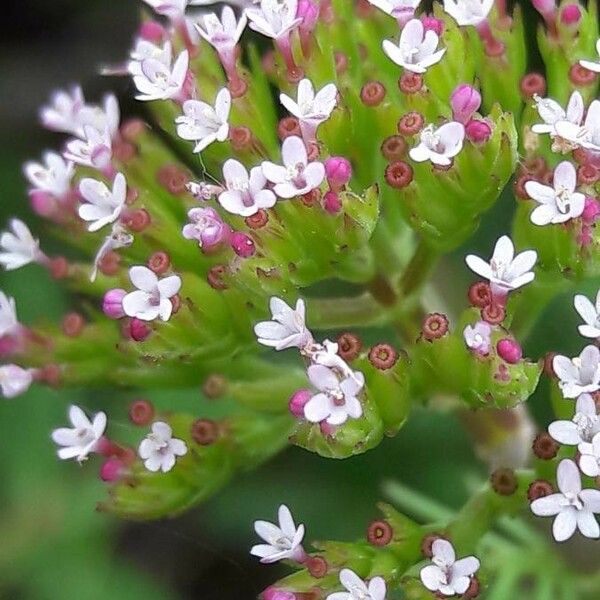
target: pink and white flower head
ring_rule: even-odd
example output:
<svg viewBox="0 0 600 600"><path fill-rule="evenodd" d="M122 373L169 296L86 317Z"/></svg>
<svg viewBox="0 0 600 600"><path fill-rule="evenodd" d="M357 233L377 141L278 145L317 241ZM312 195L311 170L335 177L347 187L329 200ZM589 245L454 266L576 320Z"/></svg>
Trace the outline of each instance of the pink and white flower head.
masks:
<svg viewBox="0 0 600 600"><path fill-rule="evenodd" d="M10 364L0 366L0 387L3 397L10 399L18 396L26 392L29 388L33 380L34 371L31 369L24 369L17 365Z"/></svg>
<svg viewBox="0 0 600 600"><path fill-rule="evenodd" d="M267 521L257 520L254 524L255 533L266 543L253 546L250 552L253 556L259 557L261 563L269 564L283 560L303 561L306 556L302 543L306 529L302 523L297 528L288 506L280 505L278 512L278 526Z"/></svg>
<svg viewBox="0 0 600 600"><path fill-rule="evenodd" d="M465 343L469 349L482 356L485 356L489 354L491 347L491 335L492 329L490 324L484 321L479 321L474 326L468 325L465 328L463 332Z"/></svg>
<svg viewBox="0 0 600 600"><path fill-rule="evenodd" d="M598 433L592 438L591 442L583 442L578 445L578 450L580 454L579 461L579 467L584 474L590 477L596 477L600 476L600 434Z"/></svg>
<svg viewBox="0 0 600 600"><path fill-rule="evenodd" d="M18 321L16 309L16 304L14 298L8 296L0 290L0 338L1 338L7 335L11 335L19 332L21 326Z"/></svg>
<svg viewBox="0 0 600 600"><path fill-rule="evenodd" d="M432 564L422 568L420 572L421 581L427 589L433 592L438 592L445 596L463 595L470 585L472 576L477 572L480 566L480 561L473 555L456 561L455 550L450 542L444 539L436 539L432 545Z"/></svg>
<svg viewBox="0 0 600 600"><path fill-rule="evenodd" d="M298 0L261 0L259 7L251 7L246 9L246 14L249 20L249 25L251 29L261 34L276 40L286 38L292 30L296 28L302 22L302 18L297 18L297 12Z"/></svg>
<svg viewBox="0 0 600 600"><path fill-rule="evenodd" d="M189 0L142 0L147 4L158 14L163 15L174 21L180 21L184 19L186 9L189 3Z"/></svg>
<svg viewBox="0 0 600 600"><path fill-rule="evenodd" d="M138 289L126 295L123 299L123 309L126 315L144 321L151 321L159 318L164 321L168 321L172 315L173 306L170 299L178 293L181 287L181 278L176 275L166 277L159 280L156 274L145 266L134 266L129 269L129 276L132 283Z"/></svg>
<svg viewBox="0 0 600 600"><path fill-rule="evenodd" d="M586 296L578 294L574 298L574 304L575 308L586 324L578 326L579 333L584 337L595 339L600 338L600 289L596 296L595 306Z"/></svg>
<svg viewBox="0 0 600 600"><path fill-rule="evenodd" d="M361 417L363 413L362 405L358 397L364 386L364 375L360 372L354 372L353 376L340 379L334 369L318 364L309 365L307 372L310 382L319 392L308 401L304 407L304 415L307 420L314 423L320 423L324 421L330 425L340 425L344 423L350 418L357 419Z"/></svg>
<svg viewBox="0 0 600 600"><path fill-rule="evenodd" d="M597 413L596 405L591 395L587 393L583 393L577 399L575 413L571 421L563 420L555 421L549 424L548 431L551 437L561 444L575 446L584 443L590 443L595 435L600 432L600 418Z"/></svg>
<svg viewBox="0 0 600 600"><path fill-rule="evenodd" d="M138 454L144 461L144 465L146 469L152 472L162 471L164 473L168 472L174 467L177 458L185 455L188 451L187 445L183 440L173 437L172 429L167 423L160 421L152 423L151 431L141 443L138 449Z"/></svg>
<svg viewBox="0 0 600 600"><path fill-rule="evenodd" d="M582 215L585 205L585 194L575 191L577 186L577 172L573 164L567 161L563 161L556 168L554 172L553 185L548 186L532 180L525 183L525 191L538 205L530 215L531 222L536 225L543 226L543 225L564 223Z"/></svg>
<svg viewBox="0 0 600 600"><path fill-rule="evenodd" d="M267 180L274 184L274 191L277 196L283 199L288 199L303 195L320 186L325 177L325 169L323 164L317 161L309 162L305 145L300 137L290 136L284 140L282 147L282 154L283 166L267 161L262 162L262 171Z"/></svg>
<svg viewBox="0 0 600 600"><path fill-rule="evenodd" d="M127 192L127 185L125 177L121 172L115 176L111 191L104 182L89 178L82 179L79 185L79 191L85 202L80 205L78 211L80 218L90 223L87 231L95 232L107 225L113 223L119 219L125 205Z"/></svg>
<svg viewBox="0 0 600 600"><path fill-rule="evenodd" d="M238 161L234 159L228 159L223 166L223 175L226 189L219 194L218 200L222 207L230 213L246 217L256 214L259 210L273 207L278 199L272 190L266 189L267 180L261 167L252 168L249 175L245 167Z"/></svg>
<svg viewBox="0 0 600 600"><path fill-rule="evenodd" d="M580 60L579 63L580 65L589 70L600 74L600 60L598 61ZM596 43L596 51L600 57L600 39L598 39Z"/></svg>
<svg viewBox="0 0 600 600"><path fill-rule="evenodd" d="M46 152L43 157L43 164L35 162L29 162L24 165L24 172L32 187L32 192L42 192L58 199L65 197L70 191L74 168L73 164L64 160L62 156L54 152Z"/></svg>
<svg viewBox="0 0 600 600"><path fill-rule="evenodd" d="M509 292L517 289L533 281L535 275L532 269L537 260L537 253L531 249L515 255L514 243L506 234L497 240L494 251L489 263L474 255L467 255L466 260L467 266L475 273L489 280L493 297L499 301L503 301Z"/></svg>
<svg viewBox="0 0 600 600"><path fill-rule="evenodd" d="M220 244L228 241L231 234L231 229L221 218L217 211L211 207L197 207L191 209L188 213L189 223L184 226L182 232L184 238L191 240L196 240L201 248L206 249L214 248Z"/></svg>
<svg viewBox="0 0 600 600"><path fill-rule="evenodd" d="M560 462L557 471L557 484L560 491L536 500L531 503L531 510L537 516L555 516L553 524L553 537L558 542L563 542L570 538L577 529L586 537L596 539L600 536L600 528L594 515L600 513L600 490L592 489L582 490L580 471L572 460L565 459Z"/></svg>
<svg viewBox="0 0 600 600"><path fill-rule="evenodd" d="M494 0L444 0L444 10L452 17L453 17L459 26L465 26L472 25L476 26L485 21L494 3Z"/></svg>
<svg viewBox="0 0 600 600"><path fill-rule="evenodd" d="M199 153L215 141L224 142L229 134L229 125L228 121L231 107L231 94L227 88L222 88L217 94L214 107L207 103L196 100L186 100L183 105L183 115L176 118L177 134L184 140L196 142L194 153Z"/></svg>
<svg viewBox="0 0 600 600"><path fill-rule="evenodd" d="M52 440L58 445L62 447L57 452L60 459L65 460L74 458L79 462L86 460L89 454L95 452L97 449L106 429L107 421L105 412L98 412L91 421L81 408L75 405L71 405L68 413L72 428L61 428L55 429L52 433Z"/></svg>
<svg viewBox="0 0 600 600"><path fill-rule="evenodd" d="M273 320L261 322L255 325L254 330L259 343L273 348L278 351L294 347L302 350L313 343L313 336L306 326L305 317L305 302L299 298L294 309L281 299L273 296L270 300L270 309Z"/></svg>
<svg viewBox="0 0 600 600"><path fill-rule="evenodd" d="M364 581L353 571L349 569L342 569L339 574L339 578L341 585L348 591L342 592L337 592L328 595L326 600L385 600L386 594L386 585L385 580L381 577L373 577L368 583Z"/></svg>
<svg viewBox="0 0 600 600"><path fill-rule="evenodd" d="M587 111L583 125L568 121L561 121L557 122L555 128L558 136L566 140L576 148L582 148L596 152L600 152L600 100L593 100Z"/></svg>
<svg viewBox="0 0 600 600"><path fill-rule="evenodd" d="M66 143L66 148L63 154L64 158L79 165L100 170L104 170L109 167L112 156L112 140L108 128L101 131L91 126L86 125L83 129L83 137L80 139L74 139Z"/></svg>
<svg viewBox="0 0 600 600"><path fill-rule="evenodd" d="M298 119L303 138L306 143L315 141L316 132L319 126L328 119L336 106L337 90L336 86L332 83L326 85L315 94L314 86L310 80L305 78L298 83L297 100L294 100L285 94L280 94L280 102L288 111Z"/></svg>
<svg viewBox="0 0 600 600"><path fill-rule="evenodd" d="M445 47L438 51L439 36L432 30L425 30L422 22L418 19L411 19L404 27L401 32L398 45L389 40L384 40L382 46L385 53L394 63L409 71L422 74L426 72L428 68L440 61L446 51Z"/></svg>
<svg viewBox="0 0 600 600"><path fill-rule="evenodd" d="M600 350L595 345L588 345L583 350L579 356L572 359L561 355L554 356L552 365L554 372L559 379L559 386L565 398L576 398L584 393L592 393L600 389Z"/></svg>
<svg viewBox="0 0 600 600"><path fill-rule="evenodd" d="M42 123L46 128L54 131L76 135L81 135L82 131L81 121L79 117L79 113L85 104L85 100L80 86L74 86L70 91L58 90L53 93L49 104L42 107L40 111L40 118Z"/></svg>
<svg viewBox="0 0 600 600"><path fill-rule="evenodd" d="M224 66L229 73L235 63L235 48L238 43L245 28L248 20L245 12L242 13L238 19L230 6L225 6L222 11L220 19L215 13L209 13L202 16L196 26L199 35L215 48Z"/></svg>
<svg viewBox="0 0 600 600"><path fill-rule="evenodd" d="M459 154L463 147L465 135L465 128L460 122L448 122L436 129L433 125L428 125L421 131L419 144L409 151L410 158L416 162L422 162L429 161L435 165L444 166L448 166L452 164L452 159Z"/></svg>
<svg viewBox="0 0 600 600"><path fill-rule="evenodd" d="M408 21L412 19L416 10L422 0L367 0L374 6L389 15L397 19L400 26L403 27Z"/></svg>
<svg viewBox="0 0 600 600"><path fill-rule="evenodd" d="M577 126L581 124L584 113L584 104L582 95L578 91L574 91L571 95L567 105L566 110L552 98L541 98L538 96L534 96L537 110L539 115L543 122L532 125L532 131L537 134L544 134L548 133L552 137L558 136L556 125L565 121Z"/></svg>
<svg viewBox="0 0 600 600"><path fill-rule="evenodd" d="M38 262L45 258L39 247L39 241L34 238L26 224L18 219L12 219L9 224L10 230L3 232L0 236L0 264L7 270L15 270L33 262Z"/></svg>
<svg viewBox="0 0 600 600"><path fill-rule="evenodd" d="M166 65L162 62L154 58L148 58L141 61L138 66L130 65L130 70L133 74L133 81L139 93L135 99L142 101L165 100L169 99L180 100L183 96L189 65L189 51L183 50L173 64Z"/></svg>

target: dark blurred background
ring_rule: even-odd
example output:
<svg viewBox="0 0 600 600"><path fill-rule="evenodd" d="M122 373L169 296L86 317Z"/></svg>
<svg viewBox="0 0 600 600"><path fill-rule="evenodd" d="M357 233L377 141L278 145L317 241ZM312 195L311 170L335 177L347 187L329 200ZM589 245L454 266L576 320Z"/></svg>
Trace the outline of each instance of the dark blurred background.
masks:
<svg viewBox="0 0 600 600"><path fill-rule="evenodd" d="M59 463L48 433L64 423L67 404L75 402L93 410L101 407L110 414L112 426L129 428L125 415L128 396L109 392L35 390L20 398L0 402L0 597L12 600L190 600L243 600L253 598L260 590L286 572L282 567L260 565L247 553L254 540L252 521L256 518L274 519L279 502L288 503L299 520L308 526L307 540L332 537L351 539L363 535L368 521L376 516L375 504L381 497L381 482L394 478L423 491L452 506L459 506L467 496L468 480L485 478L485 468L475 460L469 439L453 416L441 414L426 417L418 410L395 440L388 440L368 455L341 462L325 460L294 448L259 470L244 476L206 504L179 519L147 524L126 524L93 509L106 492L97 478L94 460L80 469L75 463ZM134 0L23 0L5 3L0 28L0 226L12 215L26 217L36 235L41 233L40 223L30 215L21 166L26 159L38 159L45 147L58 148L62 139L39 128L37 112L54 88L80 81L89 100L99 100L104 90L115 89L127 114L137 109L128 99L131 88L128 79L105 79L98 75L99 65L119 63L126 57L136 25L138 5ZM32 267L0 276L0 288L17 299L20 319L26 324L41 319L58 319L70 308L68 296L39 269ZM535 357L551 345L569 352L577 346L575 335L561 340L561 332L575 323L564 298L548 311L527 349ZM509 224L511 201L506 198L487 219L474 247L487 252L496 230ZM186 404L193 410L199 400L196 390L188 393L155 394L148 397L161 406ZM459 254L444 266L444 275L459 284L468 280ZM541 421L546 418L543 388L534 407ZM385 331L370 333L371 340L386 340Z"/></svg>

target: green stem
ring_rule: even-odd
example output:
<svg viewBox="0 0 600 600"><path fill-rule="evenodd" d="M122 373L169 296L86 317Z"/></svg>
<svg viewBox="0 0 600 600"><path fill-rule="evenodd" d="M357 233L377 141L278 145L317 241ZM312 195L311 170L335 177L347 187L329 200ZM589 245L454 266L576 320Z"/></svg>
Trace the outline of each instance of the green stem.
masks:
<svg viewBox="0 0 600 600"><path fill-rule="evenodd" d="M378 304L371 294L366 292L358 296L334 298L313 298L308 301L309 307L307 312L310 316L310 325L316 329L334 329L358 326L362 327L384 324L387 319L387 314L384 308Z"/></svg>
<svg viewBox="0 0 600 600"><path fill-rule="evenodd" d="M409 297L419 291L426 281L430 273L435 266L440 254L422 240L420 240L413 256L406 268L400 280L400 292L403 297Z"/></svg>

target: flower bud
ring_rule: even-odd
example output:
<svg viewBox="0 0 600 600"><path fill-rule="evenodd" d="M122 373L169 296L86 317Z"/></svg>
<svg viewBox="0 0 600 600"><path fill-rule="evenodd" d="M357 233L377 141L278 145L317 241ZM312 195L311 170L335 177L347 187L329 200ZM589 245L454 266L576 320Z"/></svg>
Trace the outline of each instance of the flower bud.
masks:
<svg viewBox="0 0 600 600"><path fill-rule="evenodd" d="M148 323L136 318L132 318L129 324L129 330L128 332L130 337L133 341L140 342L145 341L149 336L151 334L152 330Z"/></svg>
<svg viewBox="0 0 600 600"><path fill-rule="evenodd" d="M335 214L341 210L342 206L341 200L339 196L336 192L332 191L328 191L323 198L323 204L324 208L328 213Z"/></svg>
<svg viewBox="0 0 600 600"><path fill-rule="evenodd" d="M483 120L476 119L472 119L465 125L465 132L468 139L474 143L485 143L490 139L492 132L491 126Z"/></svg>
<svg viewBox="0 0 600 600"><path fill-rule="evenodd" d="M390 187L397 189L401 189L407 187L413 180L413 169L409 164L403 161L396 161L390 164L389 164L385 171L385 180Z"/></svg>
<svg viewBox="0 0 600 600"><path fill-rule="evenodd" d="M534 95L545 96L546 92L546 81L543 75L538 73L528 73L520 80L520 89L521 93L526 100L534 97Z"/></svg>
<svg viewBox="0 0 600 600"><path fill-rule="evenodd" d="M590 197L586 197L584 206L584 210L582 214L582 218L586 223L592 224L599 218L600 214L600 203L594 198Z"/></svg>
<svg viewBox="0 0 600 600"><path fill-rule="evenodd" d="M307 389L300 389L293 393L289 400L288 406L291 414L298 418L303 417L304 413L304 407L313 395L311 391Z"/></svg>
<svg viewBox="0 0 600 600"><path fill-rule="evenodd" d="M236 232L231 235L230 243L232 248L237 255L243 258L248 258L254 255L256 251L254 241L248 235L241 232Z"/></svg>
<svg viewBox="0 0 600 600"><path fill-rule="evenodd" d="M297 596L292 592L281 590L273 587L269 587L263 594L263 600L297 600Z"/></svg>
<svg viewBox="0 0 600 600"><path fill-rule="evenodd" d="M362 87L360 95L362 101L366 106L373 107L377 106L384 100L386 93L386 88L379 82L373 81L367 83Z"/></svg>
<svg viewBox="0 0 600 600"><path fill-rule="evenodd" d="M357 358L362 348L362 342L359 337L349 332L341 333L337 339L338 347L338 354L346 361L351 361Z"/></svg>
<svg viewBox="0 0 600 600"><path fill-rule="evenodd" d="M330 158L325 161L325 169L328 182L333 191L338 191L349 182L352 176L352 167L349 161L343 157L336 156Z"/></svg>
<svg viewBox="0 0 600 600"><path fill-rule="evenodd" d="M38 190L33 190L29 192L30 203L32 208L35 213L41 217L48 218L52 216L57 208L55 199L48 193Z"/></svg>
<svg viewBox="0 0 600 600"><path fill-rule="evenodd" d="M125 470L125 466L120 459L112 457L106 460L102 465L100 471L100 477L104 482L111 483L118 481L121 479Z"/></svg>
<svg viewBox="0 0 600 600"><path fill-rule="evenodd" d="M450 103L452 108L454 120L466 125L471 119L476 111L480 108L482 99L480 93L472 86L465 84L461 84L453 91L450 99Z"/></svg>
<svg viewBox="0 0 600 600"><path fill-rule="evenodd" d="M556 457L560 446L548 433L544 432L537 435L533 442L532 448L535 456L543 460L550 460Z"/></svg>
<svg viewBox="0 0 600 600"><path fill-rule="evenodd" d="M211 445L219 438L220 430L218 423L209 419L198 419L192 424L191 431L192 439L198 444L204 446Z"/></svg>
<svg viewBox="0 0 600 600"><path fill-rule="evenodd" d="M139 426L146 426L150 424L154 417L154 407L151 402L141 399L131 403L129 407L129 418L132 423Z"/></svg>
<svg viewBox="0 0 600 600"><path fill-rule="evenodd" d="M569 4L562 7L560 14L560 20L562 24L569 26L578 24L581 19L582 14L580 6L577 4Z"/></svg>
<svg viewBox="0 0 600 600"><path fill-rule="evenodd" d="M127 293L124 289L117 288L109 290L105 293L103 301L103 311L106 316L112 319L119 319L125 316L122 305L123 299Z"/></svg>
<svg viewBox="0 0 600 600"><path fill-rule="evenodd" d="M536 480L531 483L528 489L527 493L527 497L530 502L549 495L555 492L552 484L546 480Z"/></svg>
<svg viewBox="0 0 600 600"><path fill-rule="evenodd" d="M165 273L169 270L171 264L170 257L166 252L162 251L158 251L153 253L148 260L147 266L155 273L158 275L161 275Z"/></svg>
<svg viewBox="0 0 600 600"><path fill-rule="evenodd" d="M313 577L318 579L322 578L326 576L328 571L328 563L323 557L319 556L315 556L307 559L306 563L309 574Z"/></svg>
<svg viewBox="0 0 600 600"><path fill-rule="evenodd" d="M441 338L448 332L449 322L445 314L438 313L431 313L424 318L422 325L422 335L426 340L431 341Z"/></svg>
<svg viewBox="0 0 600 600"><path fill-rule="evenodd" d="M556 10L556 5L555 0L531 0L534 7L538 12L544 16L551 14Z"/></svg>
<svg viewBox="0 0 600 600"><path fill-rule="evenodd" d="M572 83L577 86L585 86L593 84L595 81L597 76L595 72L588 69L578 63L574 63L569 70L569 78Z"/></svg>
<svg viewBox="0 0 600 600"><path fill-rule="evenodd" d="M300 28L306 31L311 31L315 28L319 15L319 4L313 0L299 0L297 8L296 18L302 18L302 23L300 24Z"/></svg>
<svg viewBox="0 0 600 600"><path fill-rule="evenodd" d="M367 541L374 546L385 546L391 542L394 532L390 524L384 520L376 520L370 524L367 530Z"/></svg>
<svg viewBox="0 0 600 600"><path fill-rule="evenodd" d="M183 227L182 233L184 238L197 240L201 248L206 251L214 249L221 244L230 241L231 229L221 218L217 211L211 207L197 207L191 209L188 213L188 218L190 222Z"/></svg>
<svg viewBox="0 0 600 600"><path fill-rule="evenodd" d="M522 350L520 345L514 339L504 338L497 343L496 349L500 357L506 362L510 364L516 364L522 359Z"/></svg>
<svg viewBox="0 0 600 600"><path fill-rule="evenodd" d="M499 468L492 473L490 479L491 485L495 492L501 495L508 496L513 494L517 490L518 484L517 478L513 470L508 468Z"/></svg>
<svg viewBox="0 0 600 600"><path fill-rule="evenodd" d="M155 44L161 44L166 36L166 32L164 28L160 23L156 21L151 20L143 22L139 29L139 37L147 41L151 42Z"/></svg>
<svg viewBox="0 0 600 600"><path fill-rule="evenodd" d="M421 20L425 31L434 31L438 36L442 36L444 29L444 23L443 21L432 16L424 15Z"/></svg>
<svg viewBox="0 0 600 600"><path fill-rule="evenodd" d="M390 345L383 342L372 347L368 355L369 360L374 367L380 370L388 370L394 366L398 359L398 352Z"/></svg>

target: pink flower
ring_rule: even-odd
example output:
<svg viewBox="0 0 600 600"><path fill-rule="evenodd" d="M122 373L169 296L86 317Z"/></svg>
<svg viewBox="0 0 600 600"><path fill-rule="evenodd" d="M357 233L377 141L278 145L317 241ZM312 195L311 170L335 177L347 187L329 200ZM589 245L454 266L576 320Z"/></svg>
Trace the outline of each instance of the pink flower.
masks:
<svg viewBox="0 0 600 600"><path fill-rule="evenodd" d="M188 212L189 224L185 225L182 231L184 238L197 240L201 248L206 249L212 248L228 240L231 234L231 229L221 218L215 209L208 207L204 208L193 208Z"/></svg>

